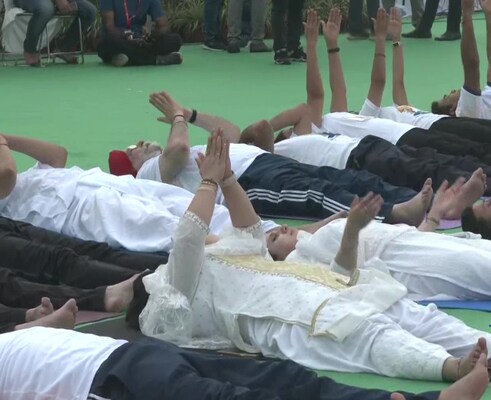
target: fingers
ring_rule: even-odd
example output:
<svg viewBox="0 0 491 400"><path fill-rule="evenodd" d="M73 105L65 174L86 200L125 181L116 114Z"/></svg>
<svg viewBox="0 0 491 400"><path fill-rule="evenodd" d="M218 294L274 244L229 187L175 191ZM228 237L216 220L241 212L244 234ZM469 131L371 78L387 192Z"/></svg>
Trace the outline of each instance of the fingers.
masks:
<svg viewBox="0 0 491 400"><path fill-rule="evenodd" d="M356 195L355 195L351 204L351 209L358 205L360 202L360 198Z"/></svg>
<svg viewBox="0 0 491 400"><path fill-rule="evenodd" d="M464 177L460 177L456 179L456 180L451 187L451 189L455 192L459 191L461 187L465 184L466 180ZM447 181L447 185L448 187L448 183Z"/></svg>
<svg viewBox="0 0 491 400"><path fill-rule="evenodd" d="M445 192L448 189L449 185L449 184L448 180L444 180L441 184L437 191L437 195L438 194Z"/></svg>

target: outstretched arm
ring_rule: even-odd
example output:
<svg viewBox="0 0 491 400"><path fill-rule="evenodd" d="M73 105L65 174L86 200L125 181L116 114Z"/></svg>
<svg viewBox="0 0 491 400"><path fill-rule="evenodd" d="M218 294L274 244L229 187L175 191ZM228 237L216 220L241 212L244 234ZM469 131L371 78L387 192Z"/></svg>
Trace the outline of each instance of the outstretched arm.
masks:
<svg viewBox="0 0 491 400"><path fill-rule="evenodd" d="M385 47L385 42L387 34L388 22L386 12L384 8L379 8L376 18L371 20L373 20L375 35L375 48L372 68L371 79L368 95L368 100L378 107L381 107L382 98L385 86L386 78Z"/></svg>
<svg viewBox="0 0 491 400"><path fill-rule="evenodd" d="M392 37L393 43L393 53L392 76L392 95L394 104L399 105L409 105L409 103L404 82L404 69L403 48L401 43L402 21L401 14L399 8L393 7L391 10L390 20L388 30L389 35Z"/></svg>
<svg viewBox="0 0 491 400"><path fill-rule="evenodd" d="M486 43L488 66L487 75L487 79L488 85L491 81L491 0L481 0L480 3L485 16L486 24Z"/></svg>
<svg viewBox="0 0 491 400"><path fill-rule="evenodd" d="M0 135L0 199L7 197L12 191L15 187L17 174L15 162L10 151L8 142L4 136Z"/></svg>
<svg viewBox="0 0 491 400"><path fill-rule="evenodd" d="M43 164L49 165L55 168L64 168L67 160L67 151L65 148L52 143L47 142L32 138L4 134L3 137L7 140L10 150L22 153L31 157Z"/></svg>
<svg viewBox="0 0 491 400"><path fill-rule="evenodd" d="M223 118L199 112L196 113L194 121L190 121L193 115L193 110L184 107L179 104L166 92L162 92L158 94L164 95L168 98L168 102L174 103L173 107L162 107L158 104L152 102L152 94L150 97L150 103L156 107L160 111L164 114L162 117L158 118L159 121L170 124L174 115L172 114L172 110L177 108L177 109L182 110L185 120L205 130L211 134L213 132L218 128L222 128L224 133L224 138L230 141L230 143L238 143L240 138L240 128L231 122Z"/></svg>
<svg viewBox="0 0 491 400"><path fill-rule="evenodd" d="M473 24L474 0L462 0L462 30L461 51L461 55L464 72L464 88L472 93L480 93L480 64Z"/></svg>
<svg viewBox="0 0 491 400"><path fill-rule="evenodd" d="M332 8L327 22L321 21L324 36L328 52L329 74L329 79L331 91L331 101L330 112L347 112L348 110L346 92L346 86L339 54L338 39L341 21L341 14L339 8Z"/></svg>
<svg viewBox="0 0 491 400"><path fill-rule="evenodd" d="M322 123L322 119L324 104L324 91L323 84L318 63L317 51L317 47L319 32L320 21L317 13L314 9L309 9L307 15L307 22L304 23L307 46L306 86L307 94L307 104L310 108L311 118L311 122L320 127Z"/></svg>

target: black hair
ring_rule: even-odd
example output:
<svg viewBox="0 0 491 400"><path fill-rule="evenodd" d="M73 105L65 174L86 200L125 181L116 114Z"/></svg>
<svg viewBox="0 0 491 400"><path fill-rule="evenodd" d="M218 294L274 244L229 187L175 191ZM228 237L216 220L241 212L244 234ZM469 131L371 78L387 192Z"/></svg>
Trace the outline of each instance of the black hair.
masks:
<svg viewBox="0 0 491 400"><path fill-rule="evenodd" d="M288 139L284 132L284 130L283 130L279 132L274 141L274 143L278 143L284 140Z"/></svg>
<svg viewBox="0 0 491 400"><path fill-rule="evenodd" d="M462 216L462 230L482 235L482 239L491 239L491 226L482 218L478 218L474 213L472 207L468 207L463 211Z"/></svg>

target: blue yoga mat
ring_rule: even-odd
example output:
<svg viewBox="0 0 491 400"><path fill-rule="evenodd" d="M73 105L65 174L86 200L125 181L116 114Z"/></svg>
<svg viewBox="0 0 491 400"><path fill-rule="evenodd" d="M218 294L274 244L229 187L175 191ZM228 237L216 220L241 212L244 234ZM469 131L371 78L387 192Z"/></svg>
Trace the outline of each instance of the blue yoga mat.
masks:
<svg viewBox="0 0 491 400"><path fill-rule="evenodd" d="M443 301L423 301L417 302L422 305L426 305L431 303L435 304L439 308L446 309L464 309L491 312L491 301L476 301L454 300L447 300Z"/></svg>

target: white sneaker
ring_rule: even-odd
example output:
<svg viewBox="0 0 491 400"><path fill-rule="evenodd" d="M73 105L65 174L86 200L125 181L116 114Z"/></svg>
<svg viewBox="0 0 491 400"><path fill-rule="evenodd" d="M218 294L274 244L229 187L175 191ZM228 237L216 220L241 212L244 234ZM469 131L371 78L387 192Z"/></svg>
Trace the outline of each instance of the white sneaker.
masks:
<svg viewBox="0 0 491 400"><path fill-rule="evenodd" d="M128 64L129 60L128 56L122 53L120 53L113 56L112 57L111 61L112 65L118 67L122 67Z"/></svg>

